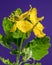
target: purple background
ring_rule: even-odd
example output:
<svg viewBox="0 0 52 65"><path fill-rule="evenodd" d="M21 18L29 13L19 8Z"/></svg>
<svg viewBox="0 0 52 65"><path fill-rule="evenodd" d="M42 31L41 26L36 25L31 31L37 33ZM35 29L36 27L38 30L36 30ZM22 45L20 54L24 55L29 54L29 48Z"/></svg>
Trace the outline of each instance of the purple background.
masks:
<svg viewBox="0 0 52 65"><path fill-rule="evenodd" d="M52 0L0 0L0 34L1 32L4 36L4 32L2 28L2 21L3 17L8 17L12 11L16 9L17 8L21 8L23 11L24 12L29 9L29 4L33 5L32 6L32 7L36 7L38 11L38 16L43 16L44 14L45 18L42 22L42 23L45 27L45 29L44 30L47 35L50 36L51 40L52 38L52 28L51 30L52 24ZM13 63L16 58L15 55L10 55L9 52L11 50L9 50L4 47L0 45L0 56L5 58L9 58ZM49 49L49 54L47 55L41 60L42 64L43 65L52 65L52 50L51 52L52 48ZM5 65L1 62L3 61L0 61L0 65ZM51 42L51 48L52 46L52 40ZM31 37L30 40L33 36L33 33Z"/></svg>

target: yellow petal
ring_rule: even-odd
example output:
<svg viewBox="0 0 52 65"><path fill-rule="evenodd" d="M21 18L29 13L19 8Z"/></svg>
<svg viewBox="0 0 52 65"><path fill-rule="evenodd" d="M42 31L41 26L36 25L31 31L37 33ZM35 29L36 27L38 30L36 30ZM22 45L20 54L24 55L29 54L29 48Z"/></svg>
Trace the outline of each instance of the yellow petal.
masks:
<svg viewBox="0 0 52 65"><path fill-rule="evenodd" d="M39 18L38 17L38 21L42 21L44 18L44 16L43 16Z"/></svg>
<svg viewBox="0 0 52 65"><path fill-rule="evenodd" d="M43 31L44 27L39 21L38 23L35 27L35 28L40 30Z"/></svg>
<svg viewBox="0 0 52 65"><path fill-rule="evenodd" d="M18 22L17 23L17 28L23 32L25 33L29 31L33 28L33 26L30 22L23 20Z"/></svg>
<svg viewBox="0 0 52 65"><path fill-rule="evenodd" d="M27 10L25 13L24 11L24 13L20 15L20 20L24 19L29 15Z"/></svg>
<svg viewBox="0 0 52 65"><path fill-rule="evenodd" d="M35 25L38 21L37 20L37 12L36 8L33 8L31 12L30 13L30 18L31 22Z"/></svg>
<svg viewBox="0 0 52 65"><path fill-rule="evenodd" d="M34 34L39 38L41 38L45 36L45 35L46 34L41 31L37 29L33 29Z"/></svg>
<svg viewBox="0 0 52 65"><path fill-rule="evenodd" d="M47 34L43 33L43 29L44 29L43 25L39 22L33 29L33 31L36 36L40 38L44 37L44 36Z"/></svg>
<svg viewBox="0 0 52 65"><path fill-rule="evenodd" d="M28 17L32 8L31 5L29 10L25 12L20 15L20 20L24 19Z"/></svg>
<svg viewBox="0 0 52 65"><path fill-rule="evenodd" d="M44 19L44 16L40 17L41 18L37 17L37 10L38 9L34 8L30 11L30 19L34 26L37 22L43 21L42 20Z"/></svg>

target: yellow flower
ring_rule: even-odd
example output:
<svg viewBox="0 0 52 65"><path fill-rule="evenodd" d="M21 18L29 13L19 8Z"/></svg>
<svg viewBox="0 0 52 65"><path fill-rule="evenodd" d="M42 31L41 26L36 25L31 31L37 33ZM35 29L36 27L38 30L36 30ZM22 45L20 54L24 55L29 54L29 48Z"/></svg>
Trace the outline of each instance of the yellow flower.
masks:
<svg viewBox="0 0 52 65"><path fill-rule="evenodd" d="M29 31L33 28L33 23L32 25L29 21L25 20L20 20L22 21L16 21L16 24L14 24L13 28L9 31L12 32L16 31L17 28L23 32L25 33Z"/></svg>
<svg viewBox="0 0 52 65"><path fill-rule="evenodd" d="M19 19L21 19L19 21L15 21L15 24L14 24L12 29L9 31L12 32L16 31L17 28L23 32L25 33L31 30L33 30L34 34L38 37L41 38L45 36L45 33L43 33L44 26L39 22L42 21L44 18L44 16L39 18L37 16L37 9L35 8L31 8L30 10L22 14ZM28 17L29 15L29 19L31 22L28 21L28 20L24 20L24 18Z"/></svg>
<svg viewBox="0 0 52 65"><path fill-rule="evenodd" d="M40 38L45 36L45 33L43 33L44 26L39 22L42 21L44 18L44 16L43 16L39 18L37 16L37 9L35 8L33 8L30 13L30 19L34 26L33 31L36 36Z"/></svg>

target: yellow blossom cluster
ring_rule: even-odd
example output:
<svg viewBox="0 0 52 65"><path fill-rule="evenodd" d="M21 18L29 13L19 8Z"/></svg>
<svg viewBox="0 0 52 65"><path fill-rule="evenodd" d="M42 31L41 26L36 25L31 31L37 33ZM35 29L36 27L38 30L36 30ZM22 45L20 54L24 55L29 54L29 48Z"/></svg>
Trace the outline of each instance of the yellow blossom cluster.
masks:
<svg viewBox="0 0 52 65"><path fill-rule="evenodd" d="M41 22L44 18L44 16L40 17L41 18L37 17L37 9L36 8L32 8L32 6L29 10L24 13L23 13L19 16L19 20L15 21L13 22L15 22L13 26L10 31L11 32L17 31L16 30L17 28L21 31L25 33L27 33L27 32L32 30L37 37L40 38L44 37L46 35L43 31L44 27L41 23L40 20Z"/></svg>

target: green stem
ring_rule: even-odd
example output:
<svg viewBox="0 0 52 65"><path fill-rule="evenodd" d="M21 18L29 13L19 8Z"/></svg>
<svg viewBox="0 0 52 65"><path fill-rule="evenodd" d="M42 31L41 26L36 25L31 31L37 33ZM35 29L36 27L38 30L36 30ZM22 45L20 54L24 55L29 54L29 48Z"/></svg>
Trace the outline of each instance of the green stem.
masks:
<svg viewBox="0 0 52 65"><path fill-rule="evenodd" d="M16 62L15 65L20 65L19 61L22 50L21 52L22 48L22 46L24 38L23 39L24 35L23 35L21 42L20 48L19 49L19 53L16 58Z"/></svg>
<svg viewBox="0 0 52 65"><path fill-rule="evenodd" d="M16 56L16 61L15 65L19 65L19 55Z"/></svg>
<svg viewBox="0 0 52 65"><path fill-rule="evenodd" d="M24 39L22 38L20 47L20 51L21 53L23 41Z"/></svg>

